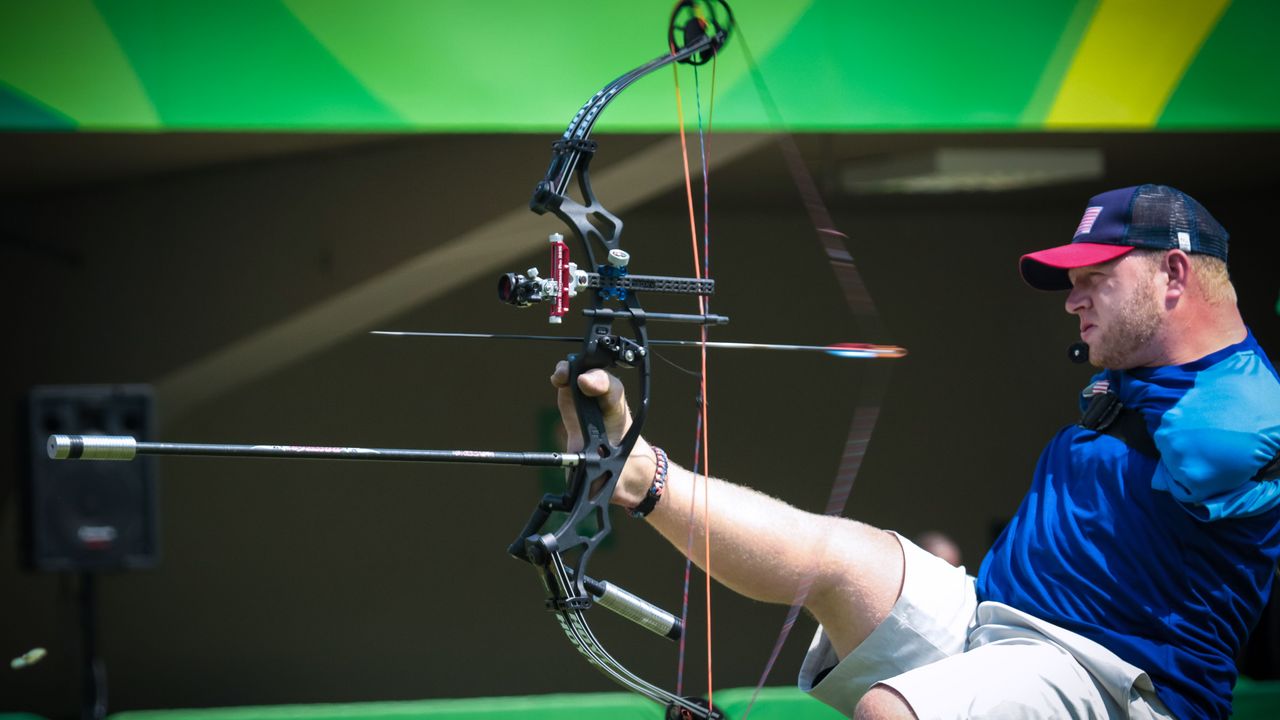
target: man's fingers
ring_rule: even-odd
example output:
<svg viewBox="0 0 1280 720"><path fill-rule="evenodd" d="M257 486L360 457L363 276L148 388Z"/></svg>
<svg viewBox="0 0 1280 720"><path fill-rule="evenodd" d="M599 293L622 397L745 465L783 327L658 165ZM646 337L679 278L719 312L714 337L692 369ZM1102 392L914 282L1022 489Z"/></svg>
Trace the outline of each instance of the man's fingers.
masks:
<svg viewBox="0 0 1280 720"><path fill-rule="evenodd" d="M578 385L586 396L597 397L602 396L609 392L614 384L622 386L619 380L601 369L594 369L581 374L578 379Z"/></svg>
<svg viewBox="0 0 1280 720"><path fill-rule="evenodd" d="M608 434L612 442L618 442L631 424L626 402L624 386L619 379L601 369L594 369L581 374L578 378L578 386L581 392L588 397L597 398L602 412ZM584 444L572 392L569 386L569 367L567 361L560 361L549 379L557 391L557 402L567 434L567 449L572 452L579 451Z"/></svg>
<svg viewBox="0 0 1280 720"><path fill-rule="evenodd" d="M585 395L598 398L610 439L616 443L630 426L630 417L626 401L624 386L618 378L597 368L579 376L578 383L580 388Z"/></svg>
<svg viewBox="0 0 1280 720"><path fill-rule="evenodd" d="M623 384L618 378L602 370L593 370L579 376L579 386L586 395L601 398L600 403L602 408L606 415L626 410L625 392Z"/></svg>
<svg viewBox="0 0 1280 720"><path fill-rule="evenodd" d="M609 394L608 401L616 401L622 392L622 384L617 378L600 369L592 369L579 376L578 383L580 388L586 396L597 397ZM568 361L559 361L550 379L551 383L558 389L568 388L569 366Z"/></svg>
<svg viewBox="0 0 1280 720"><path fill-rule="evenodd" d="M550 378L551 383L557 388L564 388L568 386L569 369L569 365L567 361L561 359L557 364Z"/></svg>
<svg viewBox="0 0 1280 720"><path fill-rule="evenodd" d="M584 444L572 392L568 385L569 367L567 361L560 361L550 379L552 384L557 390L557 403L566 433L566 450L570 452L577 452L581 450Z"/></svg>

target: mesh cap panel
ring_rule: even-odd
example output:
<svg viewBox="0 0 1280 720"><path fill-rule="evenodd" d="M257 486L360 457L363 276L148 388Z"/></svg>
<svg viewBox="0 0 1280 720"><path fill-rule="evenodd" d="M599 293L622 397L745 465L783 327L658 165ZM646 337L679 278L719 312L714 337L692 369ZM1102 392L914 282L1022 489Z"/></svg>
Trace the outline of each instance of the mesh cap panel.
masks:
<svg viewBox="0 0 1280 720"><path fill-rule="evenodd" d="M1127 235L1131 244L1151 248L1181 248L1186 251L1211 255L1226 261L1228 233L1200 204L1188 195L1168 186L1143 185L1132 196L1131 217Z"/></svg>

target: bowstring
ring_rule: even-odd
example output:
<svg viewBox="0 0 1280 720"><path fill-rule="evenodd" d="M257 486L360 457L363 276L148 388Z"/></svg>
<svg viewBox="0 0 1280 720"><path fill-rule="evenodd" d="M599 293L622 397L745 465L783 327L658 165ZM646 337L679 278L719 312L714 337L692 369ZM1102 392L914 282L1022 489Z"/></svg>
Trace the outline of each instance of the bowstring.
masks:
<svg viewBox="0 0 1280 720"><path fill-rule="evenodd" d="M693 474L695 483L691 496L689 531L686 547L686 560L683 578L681 620L687 624L691 582L694 522L700 475L705 480L701 483L703 504L705 593L706 601L707 699L709 707L713 702L713 663L709 494L706 479L710 477L707 375L707 326L700 327L700 366L695 433ZM709 107L705 125L703 120L700 75L696 64L693 69L699 148L702 175L703 247L700 260L697 223L693 194L678 68L673 66L679 131L680 136L695 278L710 278L709 145L708 139L713 113L717 59L713 56ZM686 634L682 634L679 644L676 695L683 695L683 680L686 652ZM709 298L698 296L699 314L709 314Z"/></svg>
<svg viewBox="0 0 1280 720"><path fill-rule="evenodd" d="M713 708L712 685L713 680L712 663L712 604L711 600L712 582L709 499L711 471L710 465L709 410L707 351L708 328L704 323L700 327L701 347L700 410L703 459L704 576L706 605L707 689L708 706ZM696 66L694 71L696 107L698 115L699 142L703 182L703 276L710 279L709 161L709 145L707 137L710 133L714 94L714 86L716 62L713 55L712 66L711 99L704 133L702 114L700 76ZM710 296L699 296L703 314L710 313Z"/></svg>
<svg viewBox="0 0 1280 720"><path fill-rule="evenodd" d="M684 123L684 116L678 68L673 64L673 74L675 86L678 125L682 155L683 167L693 252L695 277L701 279L701 267L697 242L697 232ZM681 614L682 627L687 628L690 588L691 566L689 556L692 546L693 529L690 521L683 580ZM683 697L683 685L687 638L687 632L681 634L678 651L676 694ZM691 498L696 498L696 492L700 455L702 419L700 409L701 401L699 397L699 412L696 419L693 474L695 486ZM694 514L694 506L691 505L689 512L691 519ZM699 309L705 307L699 297Z"/></svg>

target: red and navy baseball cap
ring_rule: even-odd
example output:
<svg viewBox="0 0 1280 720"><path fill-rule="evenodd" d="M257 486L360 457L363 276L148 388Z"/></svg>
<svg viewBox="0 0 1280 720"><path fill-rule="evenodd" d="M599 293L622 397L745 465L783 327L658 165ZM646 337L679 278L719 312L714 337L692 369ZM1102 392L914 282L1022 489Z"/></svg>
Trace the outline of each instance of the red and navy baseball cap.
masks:
<svg viewBox="0 0 1280 720"><path fill-rule="evenodd" d="M1147 184L1104 192L1091 198L1070 243L1021 256L1019 269L1024 280L1034 288L1045 290L1071 289L1068 270L1107 262L1119 258L1137 248L1158 249L1180 249L1185 252L1205 254L1227 260L1228 233L1197 201L1177 189L1161 185Z"/></svg>

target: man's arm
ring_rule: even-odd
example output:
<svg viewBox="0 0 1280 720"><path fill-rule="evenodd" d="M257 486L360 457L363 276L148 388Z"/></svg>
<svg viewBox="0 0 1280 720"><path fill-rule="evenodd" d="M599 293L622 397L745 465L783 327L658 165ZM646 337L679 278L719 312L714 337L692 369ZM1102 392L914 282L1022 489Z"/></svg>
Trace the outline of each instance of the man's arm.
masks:
<svg viewBox="0 0 1280 720"><path fill-rule="evenodd" d="M1280 457L1280 386L1264 357L1254 353L1241 353L1201 372L1177 405L1163 415L1152 437L1162 457L1152 481L1154 487L1171 492L1194 516L1207 521L1258 515L1280 505L1280 479L1265 470Z"/></svg>
<svg viewBox="0 0 1280 720"><path fill-rule="evenodd" d="M711 574L718 581L744 596L767 602L790 604L803 583L813 582L805 607L823 624L840 658L848 654L879 624L897 600L903 577L902 551L894 535L851 520L807 513L762 493L721 480L698 476L671 462L663 496L646 519L682 553L686 551L692 524L693 544L689 554L700 567L704 566L706 527L710 522ZM631 424L621 381L598 369L581 375L578 385L587 396L598 397L611 440L617 441ZM641 437L632 451L611 501L628 509L638 505L651 486L657 463L651 446ZM568 380L568 364L561 361L551 379L558 392L558 402L573 453L581 449L582 440Z"/></svg>

